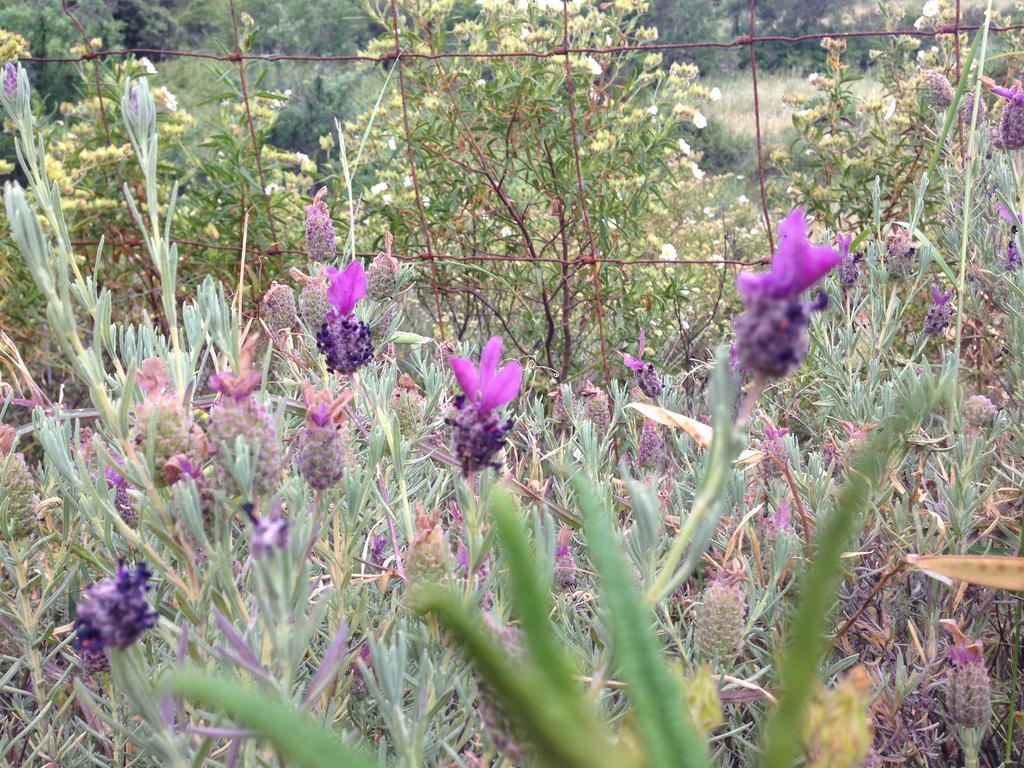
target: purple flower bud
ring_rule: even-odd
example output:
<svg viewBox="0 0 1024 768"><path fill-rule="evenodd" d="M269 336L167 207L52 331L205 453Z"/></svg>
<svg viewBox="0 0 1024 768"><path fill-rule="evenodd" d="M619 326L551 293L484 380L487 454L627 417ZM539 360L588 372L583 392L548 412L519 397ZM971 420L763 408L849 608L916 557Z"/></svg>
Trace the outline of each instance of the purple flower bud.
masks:
<svg viewBox="0 0 1024 768"><path fill-rule="evenodd" d="M645 350L645 331L641 330L639 336L639 345L637 358L623 352L624 364L633 371L634 377L641 391L648 397L655 398L660 395L663 390L663 383L653 364L642 360Z"/></svg>
<svg viewBox="0 0 1024 768"><path fill-rule="evenodd" d="M138 86L133 85L128 93L128 114L132 120L138 120Z"/></svg>
<svg viewBox="0 0 1024 768"><path fill-rule="evenodd" d="M1012 89L993 87L992 92L1009 101L1003 106L997 135L1000 148L1012 150L1024 147L1024 88L1019 80L1013 84Z"/></svg>
<svg viewBox="0 0 1024 768"><path fill-rule="evenodd" d="M948 78L940 71L932 70L924 74L924 82L928 99L932 106L939 110L944 110L948 108L952 102L954 95L954 90Z"/></svg>
<svg viewBox="0 0 1024 768"><path fill-rule="evenodd" d="M935 336L941 333L949 324L953 311L953 307L949 302L952 295L952 291L946 294L941 293L935 285L932 289L933 304L927 311L924 322L924 332L930 336Z"/></svg>
<svg viewBox="0 0 1024 768"><path fill-rule="evenodd" d="M465 474L486 467L499 468L493 457L504 447L505 437L514 424L511 420L501 422L493 412L516 397L521 387L522 369L516 360L499 369L502 350L502 339L496 335L486 344L482 354L479 368L467 359L452 357L448 360L464 394L455 400L456 415L447 422L452 428L452 453L460 463Z"/></svg>
<svg viewBox="0 0 1024 768"><path fill-rule="evenodd" d="M324 321L317 335L318 348L325 355L328 368L335 372L346 374L353 373L372 359L373 349L368 326L354 316L353 311L358 301L366 295L367 279L361 263L355 260L343 272L328 266L327 273L330 284L327 291L327 297L332 307L327 313Z"/></svg>
<svg viewBox="0 0 1024 768"><path fill-rule="evenodd" d="M1012 272L1021 268L1022 260L1015 241L1011 239L1008 244L1006 258L1004 264L1005 271Z"/></svg>
<svg viewBox="0 0 1024 768"><path fill-rule="evenodd" d="M151 575L145 563L138 563L132 571L121 562L116 575L103 579L84 590L84 599L78 604L77 611L75 646L80 651L97 651L108 648L126 649L137 641L145 631L156 625L157 615L145 598L149 587L147 583Z"/></svg>
<svg viewBox="0 0 1024 768"><path fill-rule="evenodd" d="M379 566L383 566L385 559L388 542L387 538L382 535L378 535L373 538L370 549L369 558L370 562Z"/></svg>
<svg viewBox="0 0 1024 768"><path fill-rule="evenodd" d="M328 369L336 373L351 374L372 360L373 348L369 326L352 315L343 315L333 308L328 313L317 335L317 345L320 352L324 354Z"/></svg>
<svg viewBox="0 0 1024 768"><path fill-rule="evenodd" d="M967 644L966 638L962 638L949 648L950 667L946 682L946 702L951 717L956 724L964 727L984 729L988 726L992 712L992 702L991 685L988 672L984 662L980 642Z"/></svg>
<svg viewBox="0 0 1024 768"><path fill-rule="evenodd" d="M563 590L570 591L577 587L577 574L576 563L572 547L572 529L567 526L563 526L559 533L554 558L554 573L556 585Z"/></svg>
<svg viewBox="0 0 1024 768"><path fill-rule="evenodd" d="M800 300L800 294L817 283L842 260L842 254L825 246L812 246L808 241L803 208L793 210L779 226L780 244L772 259L770 271L761 273L741 272L736 280L746 306L746 312L735 320L736 354L741 368L767 376L782 377L801 363L809 348L807 329L811 312L821 308L821 295L816 303L809 304Z"/></svg>
<svg viewBox="0 0 1024 768"><path fill-rule="evenodd" d="M253 525L250 540L250 550L253 557L258 558L270 556L281 550L286 549L289 543L288 520L283 517L265 517L255 521Z"/></svg>
<svg viewBox="0 0 1024 768"><path fill-rule="evenodd" d="M333 259L336 253L336 235L329 210L322 199L327 193L326 186L317 192L311 205L306 206L305 239L307 254L310 260L316 262L323 262Z"/></svg>
<svg viewBox="0 0 1024 768"><path fill-rule="evenodd" d="M18 90L18 71L16 65L12 62L7 62L4 67L3 88L8 98L13 101L17 96Z"/></svg>

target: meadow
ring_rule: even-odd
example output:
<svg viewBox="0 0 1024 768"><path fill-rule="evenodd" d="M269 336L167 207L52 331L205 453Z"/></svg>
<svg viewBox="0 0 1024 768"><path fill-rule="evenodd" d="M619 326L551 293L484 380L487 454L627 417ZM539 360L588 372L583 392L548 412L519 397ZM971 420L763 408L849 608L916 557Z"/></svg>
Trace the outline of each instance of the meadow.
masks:
<svg viewBox="0 0 1024 768"><path fill-rule="evenodd" d="M764 34L806 33L812 40L760 42L757 120L747 44L711 50L653 48L656 42L743 35L747 4L728 3L686 28L687 3L413 2L331 6L189 1L51 7L20 2L0 11L0 663L0 764L15 766L393 766L602 768L1012 766L1024 761L1024 403L1024 320L1021 11L1009 2L962 10L972 29L951 33L958 6L945 0L836 7L827 2L762 4ZM201 51L194 58L155 51L159 41ZM903 30L866 38L825 35L832 31ZM309 60L342 49L362 61Z"/></svg>

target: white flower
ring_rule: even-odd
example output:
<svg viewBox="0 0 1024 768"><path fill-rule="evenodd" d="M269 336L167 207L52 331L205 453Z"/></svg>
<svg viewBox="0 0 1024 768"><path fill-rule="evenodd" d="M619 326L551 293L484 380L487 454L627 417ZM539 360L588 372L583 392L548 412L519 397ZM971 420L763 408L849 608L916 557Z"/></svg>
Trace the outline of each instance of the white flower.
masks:
<svg viewBox="0 0 1024 768"><path fill-rule="evenodd" d="M383 204L387 205L391 203L393 197L389 194L384 194L381 199Z"/></svg>
<svg viewBox="0 0 1024 768"><path fill-rule="evenodd" d="M692 149L688 142L683 139L679 139L678 144L681 152L686 156L690 156L692 153Z"/></svg>
<svg viewBox="0 0 1024 768"><path fill-rule="evenodd" d="M406 188L412 187L413 183L411 176L405 176L403 180L403 186Z"/></svg>
<svg viewBox="0 0 1024 768"><path fill-rule="evenodd" d="M389 150L394 151L397 149L397 141L394 136L390 136L387 143Z"/></svg>
<svg viewBox="0 0 1024 768"><path fill-rule="evenodd" d="M919 17L915 20L914 25L913 25L915 29L919 30L925 25L926 21L923 16Z"/></svg>
<svg viewBox="0 0 1024 768"><path fill-rule="evenodd" d="M300 163L300 164L305 162L309 160L309 156L304 153L300 152L296 152L295 157L296 162Z"/></svg>
<svg viewBox="0 0 1024 768"><path fill-rule="evenodd" d="M511 227L506 225L499 230L499 234L502 238L506 238L510 237L513 233Z"/></svg>
<svg viewBox="0 0 1024 768"><path fill-rule="evenodd" d="M280 189L279 185L275 183L270 183L265 186L264 192L266 196L270 196L276 190Z"/></svg>
<svg viewBox="0 0 1024 768"><path fill-rule="evenodd" d="M657 116L659 109L657 105L652 105L645 111L652 116Z"/></svg>
<svg viewBox="0 0 1024 768"><path fill-rule="evenodd" d="M138 62L145 70L147 74L153 75L157 74L157 70L151 61L146 57L141 57Z"/></svg>
<svg viewBox="0 0 1024 768"><path fill-rule="evenodd" d="M922 16L927 17L933 17L938 15L940 8L938 0L928 0L922 8Z"/></svg>
<svg viewBox="0 0 1024 768"><path fill-rule="evenodd" d="M606 220L607 225L611 230L616 231L618 227L616 219L612 218Z"/></svg>
<svg viewBox="0 0 1024 768"><path fill-rule="evenodd" d="M749 200L746 195L741 194L737 199L737 201L741 204L745 204L749 203Z"/></svg>
<svg viewBox="0 0 1024 768"><path fill-rule="evenodd" d="M710 92L708 96L709 99L714 102L721 100L722 96L721 90L717 87L713 87Z"/></svg>
<svg viewBox="0 0 1024 768"><path fill-rule="evenodd" d="M178 107L178 103L175 95L165 87L161 87L157 92L158 97L168 111L173 112L177 111Z"/></svg>
<svg viewBox="0 0 1024 768"><path fill-rule="evenodd" d="M662 245L660 256L661 259L667 261L676 261L678 257L676 249L671 243L666 243Z"/></svg>
<svg viewBox="0 0 1024 768"><path fill-rule="evenodd" d="M694 114L693 118L693 122L695 126L699 129L704 129L707 125L707 121L705 117L702 113L698 111Z"/></svg>
<svg viewBox="0 0 1024 768"><path fill-rule="evenodd" d="M590 56L585 56L584 61L591 72L595 77L601 75L603 70L602 66L597 60Z"/></svg>
<svg viewBox="0 0 1024 768"><path fill-rule="evenodd" d="M422 200L424 208L429 208L431 203L431 198L428 196L423 196Z"/></svg>
<svg viewBox="0 0 1024 768"><path fill-rule="evenodd" d="M887 101L888 101L886 112L883 119L887 121L893 116L896 110L896 100L894 96L890 96Z"/></svg>
<svg viewBox="0 0 1024 768"><path fill-rule="evenodd" d="M480 78L475 82L476 86L481 87L485 86L486 84L486 80L482 78Z"/></svg>
<svg viewBox="0 0 1024 768"><path fill-rule="evenodd" d="M388 187L387 183L382 181L372 186L370 190L370 195L375 196L385 191Z"/></svg>
<svg viewBox="0 0 1024 768"><path fill-rule="evenodd" d="M696 162L691 162L691 169L694 176L698 181L703 180L704 176L704 171L700 168Z"/></svg>

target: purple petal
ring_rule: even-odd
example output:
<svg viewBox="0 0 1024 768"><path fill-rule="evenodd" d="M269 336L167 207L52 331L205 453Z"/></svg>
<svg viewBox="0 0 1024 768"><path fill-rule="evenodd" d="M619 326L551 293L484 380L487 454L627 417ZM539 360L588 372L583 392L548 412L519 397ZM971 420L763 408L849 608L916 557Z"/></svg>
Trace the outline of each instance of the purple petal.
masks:
<svg viewBox="0 0 1024 768"><path fill-rule="evenodd" d="M745 298L761 295L776 297L795 296L814 285L842 260L842 254L826 246L813 246L808 243L804 210L796 207L779 226L780 241L778 249L773 256L770 271L761 273L741 272L737 278L738 288Z"/></svg>
<svg viewBox="0 0 1024 768"><path fill-rule="evenodd" d="M1018 213L1016 214L1010 211L1003 203L998 203L998 211L1000 216L1013 225L1019 225L1021 222L1021 215Z"/></svg>
<svg viewBox="0 0 1024 768"><path fill-rule="evenodd" d="M353 311L357 302L367 294L367 278L361 262L353 261L343 272L331 267L327 267L327 274L330 284L327 293L330 303L343 315L348 315Z"/></svg>
<svg viewBox="0 0 1024 768"><path fill-rule="evenodd" d="M836 242L844 258L847 254L848 256L853 239L853 234L847 234L845 235L836 235Z"/></svg>
<svg viewBox="0 0 1024 768"><path fill-rule="evenodd" d="M480 408L484 410L489 410L500 407L514 399L520 391L522 375L522 368L520 363L514 361L503 367L488 385L481 391Z"/></svg>
<svg viewBox="0 0 1024 768"><path fill-rule="evenodd" d="M624 362L625 366L635 371L643 370L645 364L639 359L627 354L623 354Z"/></svg>
<svg viewBox="0 0 1024 768"><path fill-rule="evenodd" d="M1018 95L1014 90L999 86L992 86L990 89L992 93L1008 100L1013 101L1017 99Z"/></svg>
<svg viewBox="0 0 1024 768"><path fill-rule="evenodd" d="M503 344L501 336L494 336L486 344L481 355L479 371L479 381L481 392L487 389L497 373L502 353Z"/></svg>
<svg viewBox="0 0 1024 768"><path fill-rule="evenodd" d="M932 295L934 303L938 305L946 305L952 296L952 290L945 294L940 291L936 285L932 285Z"/></svg>
<svg viewBox="0 0 1024 768"><path fill-rule="evenodd" d="M477 370L474 364L470 360L453 356L449 358L449 363L458 382L468 400L474 404L478 402L479 398L479 383Z"/></svg>

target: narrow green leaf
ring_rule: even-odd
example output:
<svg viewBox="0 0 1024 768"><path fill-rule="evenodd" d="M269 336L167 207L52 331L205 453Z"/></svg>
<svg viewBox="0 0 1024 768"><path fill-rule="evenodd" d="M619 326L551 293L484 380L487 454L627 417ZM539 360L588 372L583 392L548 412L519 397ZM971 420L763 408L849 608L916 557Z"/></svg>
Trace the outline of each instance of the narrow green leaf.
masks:
<svg viewBox="0 0 1024 768"><path fill-rule="evenodd" d="M919 422L935 400L935 392L918 383L909 394L904 396L896 409L872 435L867 445L859 452L836 507L821 526L816 554L812 565L801 581L801 598L796 615L786 634L786 644L780 667L781 692L778 706L766 726L761 765L765 768L791 768L800 754L805 715L826 645L823 633L827 616L833 605L840 577L840 560L842 552L846 550L856 521L868 504L872 490L884 475L889 457L903 441L906 433Z"/></svg>
<svg viewBox="0 0 1024 768"><path fill-rule="evenodd" d="M646 606L617 542L610 520L589 481L578 475L574 479L574 487L583 512L591 557L597 570L613 633L616 655L620 662L628 696L633 702L637 725L646 750L647 764L653 768L683 768L708 765L707 746L692 726L684 701L684 695L665 659L656 635L652 628L653 616Z"/></svg>
<svg viewBox="0 0 1024 768"><path fill-rule="evenodd" d="M357 749L344 744L332 733L305 715L276 699L265 690L247 687L237 678L213 675L195 669L172 673L161 686L170 693L195 699L204 706L223 710L234 719L267 737L282 754L287 765L299 768L377 768L378 763Z"/></svg>
<svg viewBox="0 0 1024 768"><path fill-rule="evenodd" d="M483 620L478 611L468 609L456 595L427 587L420 598L425 609L437 615L449 630L457 637L507 718L517 724L523 736L532 745L538 764L556 768L625 768L634 764L620 751L615 749L573 683L572 688L565 690L556 689L531 660L514 662L483 627ZM565 706L569 693L574 694L575 706Z"/></svg>
<svg viewBox="0 0 1024 768"><path fill-rule="evenodd" d="M536 560L531 551L514 499L505 490L497 490L494 495L491 510L501 545L501 551L508 565L514 610L520 621L530 652L556 691L563 691L570 699L576 692L575 672L564 651L564 645L558 642L550 622L551 600L550 593L535 571Z"/></svg>

